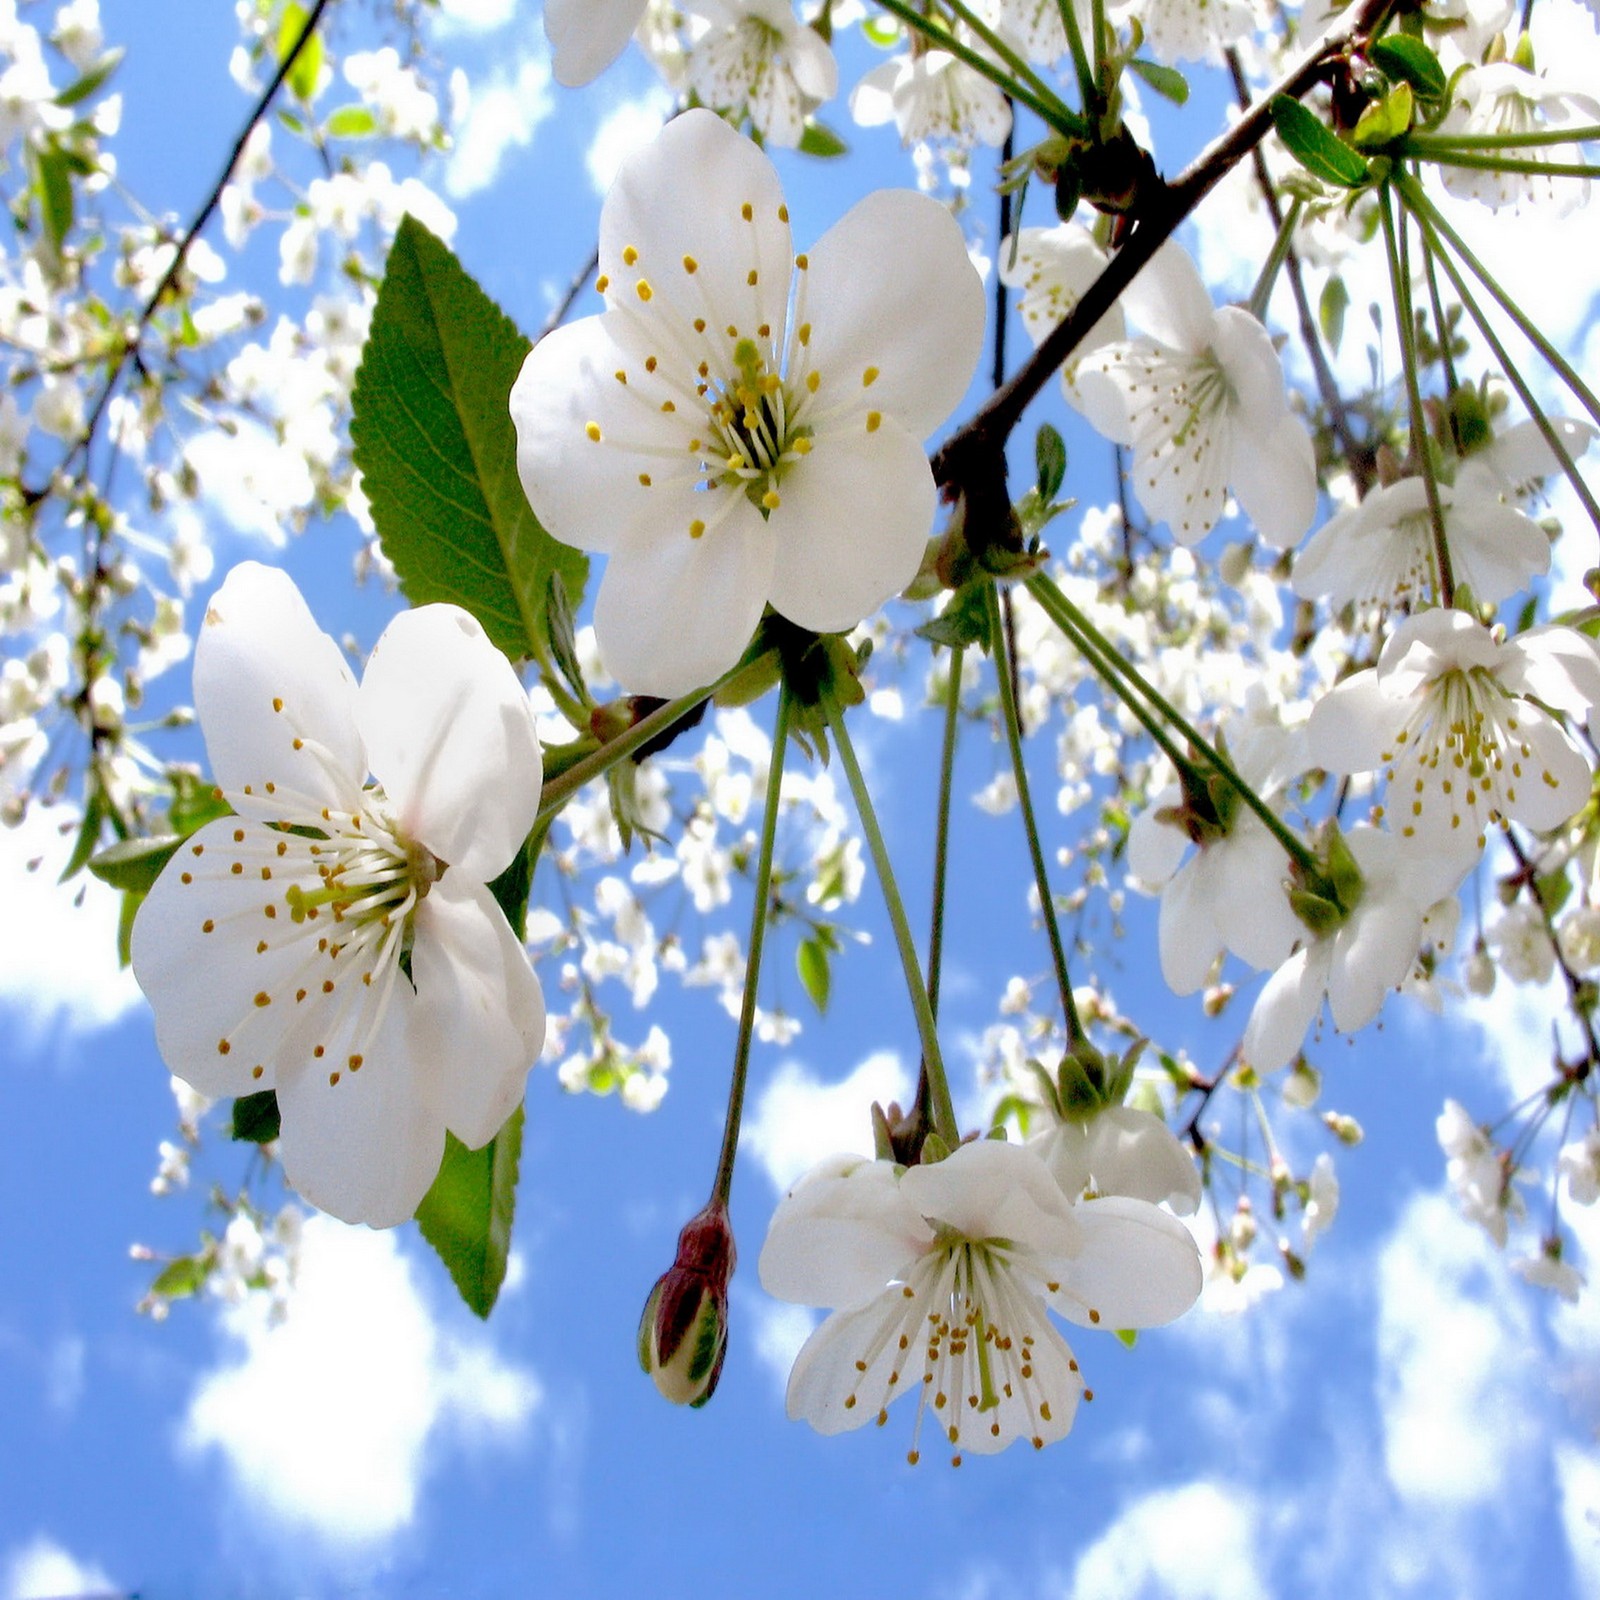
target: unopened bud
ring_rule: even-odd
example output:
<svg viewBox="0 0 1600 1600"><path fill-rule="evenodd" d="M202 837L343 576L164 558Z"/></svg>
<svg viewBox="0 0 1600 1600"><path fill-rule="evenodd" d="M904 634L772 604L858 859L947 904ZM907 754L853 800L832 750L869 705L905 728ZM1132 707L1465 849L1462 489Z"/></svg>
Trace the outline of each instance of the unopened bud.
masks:
<svg viewBox="0 0 1600 1600"><path fill-rule="evenodd" d="M1248 1197L1242 1197L1229 1225L1229 1240L1234 1249L1241 1254L1248 1252L1257 1237L1257 1226Z"/></svg>
<svg viewBox="0 0 1600 1600"><path fill-rule="evenodd" d="M1330 1111L1323 1114L1323 1122L1342 1144L1352 1147L1359 1145L1364 1137L1364 1131L1358 1121L1350 1115Z"/></svg>
<svg viewBox="0 0 1600 1600"><path fill-rule="evenodd" d="M1297 1109L1306 1109L1313 1105L1321 1092L1322 1082L1320 1072L1303 1059L1297 1061L1284 1083L1282 1093L1285 1104Z"/></svg>
<svg viewBox="0 0 1600 1600"><path fill-rule="evenodd" d="M656 1282L643 1309L638 1332L638 1351L641 1368L651 1376L661 1394L673 1403L701 1407L711 1398L720 1376L727 1342L728 1285L735 1263L734 1240L724 1206L714 1201L681 1229L674 1266Z"/></svg>

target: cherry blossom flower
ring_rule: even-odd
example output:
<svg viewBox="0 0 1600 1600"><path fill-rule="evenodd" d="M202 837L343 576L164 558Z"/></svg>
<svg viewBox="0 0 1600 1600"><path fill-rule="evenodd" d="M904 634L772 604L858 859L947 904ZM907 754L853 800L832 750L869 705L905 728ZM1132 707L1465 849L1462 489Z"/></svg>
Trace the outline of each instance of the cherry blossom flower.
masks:
<svg viewBox="0 0 1600 1600"><path fill-rule="evenodd" d="M1072 313L1081 297L1106 266L1109 258L1087 229L1075 223L1063 223L1049 229L1026 228L1004 240L999 257L999 273L1003 283L1021 289L1018 310L1035 348ZM1080 362L1092 351L1124 338L1125 326L1120 306L1114 306L1092 329L1062 367L1062 382L1071 393Z"/></svg>
<svg viewBox="0 0 1600 1600"><path fill-rule="evenodd" d="M1583 1139L1563 1147L1558 1158L1558 1172L1567 1179L1569 1197L1575 1204L1592 1207L1600 1197L1600 1129L1591 1129Z"/></svg>
<svg viewBox="0 0 1600 1600"><path fill-rule="evenodd" d="M560 328L535 345L510 395L522 482L535 513L559 540L608 555L594 622L609 673L632 692L672 696L708 683L737 662L768 602L789 620L820 633L847 630L913 579L921 561L937 497L922 443L964 393L981 348L985 299L956 221L934 200L905 191L881 191L862 200L807 254L793 255L787 210L772 163L710 110L684 114L624 165L601 213L600 266L606 313Z"/></svg>
<svg viewBox="0 0 1600 1600"><path fill-rule="evenodd" d="M958 1463L964 1450L991 1454L1024 1437L1038 1447L1066 1435L1085 1387L1072 1351L1046 1315L1046 1306L1079 1325L1124 1328L1158 1326L1184 1313L1199 1295L1201 1270L1197 1248L1183 1224L1149 1203L1117 1197L1070 1204L1037 1156L1022 1147L986 1140L961 1145L944 1162L905 1169L853 1156L832 1157L803 1177L778 1206L758 1266L763 1287L780 1299L836 1308L803 1346L789 1379L787 1412L829 1435L885 1418L891 1400L916 1391L919 1417L910 1460L917 1461L921 1422L930 1407Z"/></svg>
<svg viewBox="0 0 1600 1600"><path fill-rule="evenodd" d="M1059 0L985 0L980 7L989 22L1011 37L1029 60L1047 66L1053 65L1067 53L1069 46ZM1090 40L1087 5L1077 4L1078 17L1085 38Z"/></svg>
<svg viewBox="0 0 1600 1600"><path fill-rule="evenodd" d="M1450 1098L1436 1121L1436 1136L1447 1161L1447 1178L1466 1217L1482 1226L1499 1247L1504 1248L1508 1234L1507 1212L1522 1216L1524 1208L1521 1197L1510 1187L1500 1157L1484 1129L1474 1123L1462 1105Z"/></svg>
<svg viewBox="0 0 1600 1600"><path fill-rule="evenodd" d="M713 21L714 26L690 47L687 64L690 85L704 104L718 110L748 111L751 125L770 144L792 148L800 142L808 113L837 93L838 71L831 49L815 30L797 21L788 0L702 0L697 9Z"/></svg>
<svg viewBox="0 0 1600 1600"><path fill-rule="evenodd" d="M1294 544L1310 526L1318 490L1311 441L1304 427L1289 411L1281 364L1269 335L1257 319L1238 307L1215 308L1189 256L1175 243L1166 244L1122 295L1121 305L1145 336L1105 346L1080 360L1076 390L1066 392L1101 434L1136 451L1132 483L1145 512L1168 523L1181 544L1201 541L1220 518L1229 487L1264 539L1279 548Z"/></svg>
<svg viewBox="0 0 1600 1600"><path fill-rule="evenodd" d="M1509 1262L1511 1269L1530 1285L1555 1294L1570 1304L1576 1304L1587 1281L1582 1272L1562 1260L1558 1241L1553 1241L1540 1250L1537 1255L1515 1258Z"/></svg>
<svg viewBox="0 0 1600 1600"><path fill-rule="evenodd" d="M1388 607L1435 597L1433 529L1425 482L1418 476L1373 490L1358 506L1339 512L1310 539L1294 561L1294 591L1305 598L1326 598L1332 606ZM1487 463L1467 462L1452 483L1438 482L1445 537L1455 580L1468 584L1476 600L1496 606L1550 569L1550 539L1531 517L1500 499L1503 481Z"/></svg>
<svg viewBox="0 0 1600 1600"><path fill-rule="evenodd" d="M1260 1072L1270 1072L1288 1064L1299 1050L1326 997L1335 1026L1344 1032L1356 1032L1375 1017L1387 993L1404 981L1418 953L1428 906L1439 897L1439 874L1434 862L1407 854L1393 837L1370 826L1352 828L1345 842L1364 880L1358 903L1334 929L1306 940L1269 978L1253 1006L1242 1044L1243 1057Z"/></svg>
<svg viewBox="0 0 1600 1600"><path fill-rule="evenodd" d="M1028 1142L1072 1201L1088 1193L1095 1196L1115 1195L1168 1206L1181 1217L1195 1213L1202 1193L1199 1171L1191 1154L1160 1117L1134 1106L1105 1106L1089 1117L1063 1119Z"/></svg>
<svg viewBox="0 0 1600 1600"><path fill-rule="evenodd" d="M850 97L851 116L861 126L879 126L893 121L905 144L946 140L963 147L978 143L999 147L1011 129L1011 111L1003 94L993 83L958 58L942 50L931 49L919 54L899 55L870 70L860 79Z"/></svg>
<svg viewBox="0 0 1600 1600"><path fill-rule="evenodd" d="M195 653L195 699L217 785L238 815L208 824L178 850L137 914L132 937L133 968L154 1010L158 1045L172 1071L214 1099L275 1089L282 1119L280 1154L287 1177L306 1199L343 1220L389 1226L411 1217L439 1170L447 1128L473 1149L492 1138L516 1106L544 1035L544 1001L523 949L485 886L519 851L536 813L543 768L529 702L509 664L465 611L435 604L400 614L377 641L360 687L284 572L250 563L237 567L213 598Z"/></svg>
<svg viewBox="0 0 1600 1600"><path fill-rule="evenodd" d="M544 11L545 30L553 52L552 70L557 81L567 87L579 87L589 82L619 57L645 14L647 0L545 0Z"/></svg>
<svg viewBox="0 0 1600 1600"><path fill-rule="evenodd" d="M1436 608L1407 618L1387 641L1376 665L1341 682L1314 707L1307 731L1312 757L1329 771L1345 774L1386 771L1388 823L1400 836L1463 867L1482 850L1489 825L1511 819L1535 830L1555 828L1574 814L1590 795L1590 764L1545 705L1584 718L1600 700L1600 653L1586 636L1563 627L1536 628L1504 642L1464 612Z"/></svg>
<svg viewBox="0 0 1600 1600"><path fill-rule="evenodd" d="M1215 58L1220 50L1239 41L1253 30L1256 24L1255 12L1248 0L1125 0L1120 4L1115 3L1107 9L1121 23L1135 18L1141 24L1150 53L1157 60L1166 64Z"/></svg>

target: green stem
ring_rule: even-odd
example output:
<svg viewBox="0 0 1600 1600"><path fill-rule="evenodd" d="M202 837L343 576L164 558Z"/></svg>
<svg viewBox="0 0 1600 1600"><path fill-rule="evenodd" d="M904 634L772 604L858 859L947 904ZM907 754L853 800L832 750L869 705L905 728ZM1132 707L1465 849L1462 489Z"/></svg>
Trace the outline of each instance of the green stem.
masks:
<svg viewBox="0 0 1600 1600"><path fill-rule="evenodd" d="M955 644L950 651L950 675L946 698L937 802L935 847L927 986L930 1011L937 1018L941 982L944 915L948 861L949 826L953 788L953 768L959 721L961 683L965 646Z"/></svg>
<svg viewBox="0 0 1600 1600"><path fill-rule="evenodd" d="M1428 199L1420 185L1408 175L1399 175L1395 180L1398 191L1412 213L1425 218L1439 237L1445 240L1539 353L1561 377L1595 422L1600 426L1600 402L1556 347L1548 340L1505 292L1461 238Z"/></svg>
<svg viewBox="0 0 1600 1600"><path fill-rule="evenodd" d="M1060 591L1047 574L1040 572L1027 579L1028 588L1054 622L1082 648L1085 638L1107 658L1107 665L1099 669L1113 691L1147 727L1151 726L1130 696L1129 689L1144 697L1213 770L1224 778L1302 870L1313 871L1318 866L1313 852L1294 834L1222 755L1104 638L1089 618ZM1180 772L1194 772L1193 763L1180 757L1174 762ZM1170 741L1161 740L1161 746L1171 759L1174 754Z"/></svg>
<svg viewBox="0 0 1600 1600"><path fill-rule="evenodd" d="M1469 290L1462 274L1433 236L1429 219L1412 211L1414 219L1434 246L1433 255L1443 268L1460 300L1551 450L1596 529L1600 532L1600 505L1577 468L1576 463L1504 347L1483 310ZM1402 188L1401 197L1404 202L1408 197Z"/></svg>
<svg viewBox="0 0 1600 1600"><path fill-rule="evenodd" d="M1069 136L1083 132L1081 121L1044 85L1044 99L1007 74L994 62L959 39L952 31L916 10L904 0L876 0L879 5L942 50L958 58L1017 102L1028 107L1056 132Z"/></svg>
<svg viewBox="0 0 1600 1600"><path fill-rule="evenodd" d="M1033 66L979 15L961 0L944 0L944 4L1016 75L1017 82L1025 84L1043 104L1057 106L1060 112L1070 117L1071 113L1048 82L1034 70Z"/></svg>
<svg viewBox="0 0 1600 1600"><path fill-rule="evenodd" d="M1074 0L1058 0L1058 5L1078 81L1084 115L1090 122L1094 136L1098 138L1100 131L1098 86L1093 66L1088 55L1077 18Z"/></svg>
<svg viewBox="0 0 1600 1600"><path fill-rule="evenodd" d="M1454 604L1454 578L1444 526L1443 510L1422 408L1415 343L1416 328L1410 293L1409 269L1398 240L1390 192L1386 187L1380 194L1380 210L1394 300L1403 374L1408 400L1412 451L1423 479L1430 516L1440 604L1448 608Z"/></svg>
<svg viewBox="0 0 1600 1600"><path fill-rule="evenodd" d="M1059 927L1025 765L1017 697L1016 664L1009 646L1010 634L1004 624L997 584L990 583L985 591L991 646L996 670L1002 712L1024 828L1043 920L1050 947L1070 1046L1076 1046L1086 1038L1075 1004L1067 959Z"/></svg>
<svg viewBox="0 0 1600 1600"><path fill-rule="evenodd" d="M1434 164L1458 168L1564 178L1589 179L1600 177L1600 167L1577 163L1559 163L1495 156L1491 154L1470 154L1464 151L1441 152L1435 151L1420 157Z"/></svg>
<svg viewBox="0 0 1600 1600"><path fill-rule="evenodd" d="M719 691L737 675L748 669L743 662L710 685L668 702L543 786L537 823L546 823L588 782L604 774Z"/></svg>
<svg viewBox="0 0 1600 1600"><path fill-rule="evenodd" d="M791 707L790 692L785 682L780 689L772 743L754 891L754 902L739 1023L721 1148L710 1203L727 1205L736 1156L749 1059L765 933L769 914L772 862Z"/></svg>
<svg viewBox="0 0 1600 1600"><path fill-rule="evenodd" d="M841 711L831 693L825 693L820 704L835 741L883 893L917 1027L922 1053L922 1069L929 1087L934 1129L952 1150L961 1139L937 1036L936 1025L908 922L878 820Z"/></svg>
<svg viewBox="0 0 1600 1600"><path fill-rule="evenodd" d="M1397 153L1407 157L1430 157L1439 151L1482 150L1586 143L1600 138L1600 124L1567 129L1549 129L1517 133L1444 135L1440 134L1408 135Z"/></svg>
<svg viewBox="0 0 1600 1600"><path fill-rule="evenodd" d="M1256 320L1264 322L1266 311L1278 274L1290 252L1294 232L1301 214L1302 202L1297 197L1281 221L1271 250L1252 291L1247 307Z"/></svg>

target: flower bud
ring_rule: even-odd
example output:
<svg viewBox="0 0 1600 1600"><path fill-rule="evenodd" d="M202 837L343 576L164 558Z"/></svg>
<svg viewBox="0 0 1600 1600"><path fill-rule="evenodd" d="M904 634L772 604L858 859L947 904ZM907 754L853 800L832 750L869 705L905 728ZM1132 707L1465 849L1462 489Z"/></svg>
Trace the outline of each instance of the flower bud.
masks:
<svg viewBox="0 0 1600 1600"><path fill-rule="evenodd" d="M673 1403L701 1407L711 1398L719 1379L726 1348L728 1303L727 1290L735 1261L734 1241L724 1205L715 1201L688 1222L680 1232L675 1263L654 1285L643 1310L638 1331L638 1351L641 1368L651 1376L661 1394Z"/></svg>

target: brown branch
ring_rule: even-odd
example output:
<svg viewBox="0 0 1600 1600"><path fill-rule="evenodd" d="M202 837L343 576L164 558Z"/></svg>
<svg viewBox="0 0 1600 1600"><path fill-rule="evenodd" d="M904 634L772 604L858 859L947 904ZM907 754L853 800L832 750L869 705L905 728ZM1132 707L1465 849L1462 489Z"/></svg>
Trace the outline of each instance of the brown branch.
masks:
<svg viewBox="0 0 1600 1600"><path fill-rule="evenodd" d="M1006 536L1009 506L1004 451L1008 438L1049 377L1068 359L1142 269L1219 181L1262 140L1272 125L1270 104L1279 94L1299 99L1327 75L1330 67L1372 36L1385 19L1394 0L1360 0L1316 45L1229 129L1214 140L1176 179L1155 189L1139 210L1125 243L1067 316L1007 382L931 458L935 479L950 494L966 498L966 532L975 551Z"/></svg>

